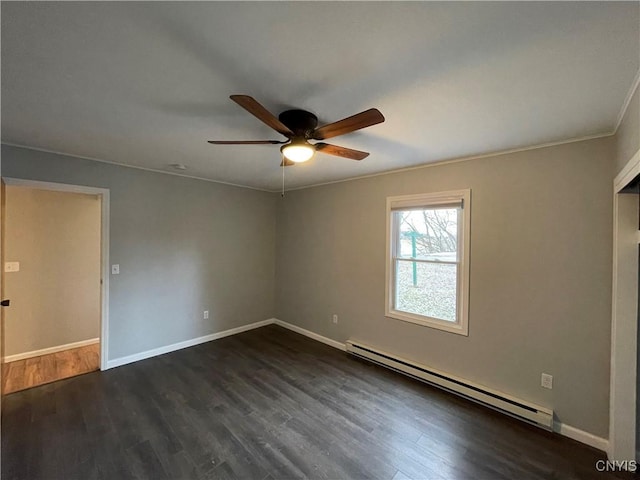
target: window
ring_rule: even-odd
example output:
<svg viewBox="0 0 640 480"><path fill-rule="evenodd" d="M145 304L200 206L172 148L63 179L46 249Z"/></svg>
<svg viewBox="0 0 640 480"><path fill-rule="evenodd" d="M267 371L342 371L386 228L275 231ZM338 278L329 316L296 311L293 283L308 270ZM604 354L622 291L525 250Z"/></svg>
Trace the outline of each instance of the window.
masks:
<svg viewBox="0 0 640 480"><path fill-rule="evenodd" d="M468 313L470 202L470 189L438 193L411 195L387 198L387 235L386 316L397 319L464 335L468 335Z"/></svg>

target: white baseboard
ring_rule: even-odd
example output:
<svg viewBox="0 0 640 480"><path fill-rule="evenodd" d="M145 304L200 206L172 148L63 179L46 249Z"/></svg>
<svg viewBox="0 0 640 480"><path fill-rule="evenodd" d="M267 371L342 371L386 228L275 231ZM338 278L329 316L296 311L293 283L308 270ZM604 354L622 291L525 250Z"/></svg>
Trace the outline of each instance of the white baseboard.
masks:
<svg viewBox="0 0 640 480"><path fill-rule="evenodd" d="M288 329L325 344L344 351L346 350L346 345L342 343L308 330L281 320L274 318L273 323L280 326Z"/></svg>
<svg viewBox="0 0 640 480"><path fill-rule="evenodd" d="M602 451L607 452L609 443L608 439L601 437L595 435L571 426L558 422L554 422L554 430L555 432L572 439Z"/></svg>
<svg viewBox="0 0 640 480"><path fill-rule="evenodd" d="M92 345L100 342L99 338L90 339L42 349L28 352L6 356L2 359L2 363L6 363L40 356L54 353L66 350Z"/></svg>
<svg viewBox="0 0 640 480"><path fill-rule="evenodd" d="M107 369L113 368L156 356L193 346L240 333L272 324L277 325L295 332L317 341L343 351L347 350L345 344L276 318L271 318L265 320L216 333L196 338L116 359L107 362ZM574 427L558 422L554 422L554 431L562 435L605 452L608 450L609 439L600 437Z"/></svg>
<svg viewBox="0 0 640 480"><path fill-rule="evenodd" d="M602 451L607 452L609 442L608 439L600 437L574 427L558 422L554 422L554 431L562 435ZM341 350L346 350L345 344L323 336L311 331L278 319L274 318L273 323L315 340L326 344Z"/></svg>
<svg viewBox="0 0 640 480"><path fill-rule="evenodd" d="M240 333L272 324L278 325L313 339L344 351L346 347L344 344L289 323L275 318L271 318L262 321L223 331L164 346L123 357L107 361L107 369L113 368L175 351L193 346Z"/></svg>
<svg viewBox="0 0 640 480"><path fill-rule="evenodd" d="M107 361L107 369L109 369L136 362L142 360L179 350L204 343L268 325L274 323L274 319L268 319L239 327L199 337L169 345L127 356Z"/></svg>

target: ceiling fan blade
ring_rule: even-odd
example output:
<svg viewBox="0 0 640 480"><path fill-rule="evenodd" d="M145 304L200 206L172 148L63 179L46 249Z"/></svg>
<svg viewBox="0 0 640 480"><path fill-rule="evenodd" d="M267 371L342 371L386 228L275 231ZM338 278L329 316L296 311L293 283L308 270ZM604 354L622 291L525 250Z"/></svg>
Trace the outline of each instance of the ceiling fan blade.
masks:
<svg viewBox="0 0 640 480"><path fill-rule="evenodd" d="M319 143L315 144L316 151L318 151L327 154L338 156L355 160L361 160L367 157L370 153L344 147L323 143Z"/></svg>
<svg viewBox="0 0 640 480"><path fill-rule="evenodd" d="M373 108L335 122L317 128L313 133L312 138L319 140L327 139L333 137L346 134L364 128L386 121L384 117L379 110Z"/></svg>
<svg viewBox="0 0 640 480"><path fill-rule="evenodd" d="M241 141L227 141L209 140L208 143L220 145L248 145L271 144L283 144L287 141L269 140L263 140Z"/></svg>
<svg viewBox="0 0 640 480"><path fill-rule="evenodd" d="M264 123L283 135L289 137L293 136L293 132L276 117L254 99L252 97L245 95L231 95L229 98L235 102Z"/></svg>
<svg viewBox="0 0 640 480"><path fill-rule="evenodd" d="M280 165L281 167L284 166L291 166L295 165L295 162L292 161L284 157L283 157L282 161Z"/></svg>

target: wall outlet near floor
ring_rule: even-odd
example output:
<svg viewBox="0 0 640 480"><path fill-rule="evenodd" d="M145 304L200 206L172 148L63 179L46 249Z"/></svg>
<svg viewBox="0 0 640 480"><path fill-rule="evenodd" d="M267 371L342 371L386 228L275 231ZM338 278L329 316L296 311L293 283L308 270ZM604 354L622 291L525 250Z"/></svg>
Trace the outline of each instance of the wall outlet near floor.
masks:
<svg viewBox="0 0 640 480"><path fill-rule="evenodd" d="M543 388L552 389L553 387L553 376L545 373L542 373L541 378L541 385Z"/></svg>
<svg viewBox="0 0 640 480"><path fill-rule="evenodd" d="M203 319L209 319L209 311L207 310L206 309L203 313Z"/></svg>
<svg viewBox="0 0 640 480"><path fill-rule="evenodd" d="M332 317L332 323L337 324L338 322L338 316L337 314L333 314Z"/></svg>

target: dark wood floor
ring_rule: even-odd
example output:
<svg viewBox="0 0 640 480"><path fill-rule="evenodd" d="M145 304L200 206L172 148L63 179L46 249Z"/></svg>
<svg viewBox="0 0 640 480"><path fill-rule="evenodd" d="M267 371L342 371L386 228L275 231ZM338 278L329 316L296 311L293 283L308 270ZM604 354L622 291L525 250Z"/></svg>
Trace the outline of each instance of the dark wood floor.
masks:
<svg viewBox="0 0 640 480"><path fill-rule="evenodd" d="M340 479L585 479L632 478L626 474L597 474L594 465L604 454L568 439L528 425L275 326L270 326L107 371L92 373L6 396L3 400L2 425L2 479L14 479L206 479L223 478L274 479L295 478Z"/></svg>

